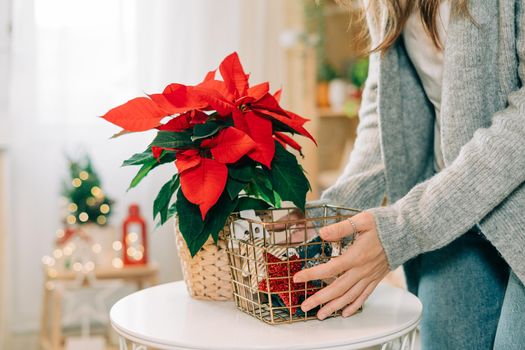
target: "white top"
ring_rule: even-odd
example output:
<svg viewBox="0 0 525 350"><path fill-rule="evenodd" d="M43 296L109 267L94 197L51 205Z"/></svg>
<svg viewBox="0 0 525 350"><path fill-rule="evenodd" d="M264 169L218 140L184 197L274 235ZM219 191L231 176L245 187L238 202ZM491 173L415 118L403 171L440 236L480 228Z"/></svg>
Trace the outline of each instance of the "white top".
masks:
<svg viewBox="0 0 525 350"><path fill-rule="evenodd" d="M195 300L188 295L184 282L175 282L146 289L127 296L116 303L110 311L111 322L116 331L123 337L136 343L159 349L261 350L280 349L358 349L378 345L400 337L415 329L421 318L422 306L418 298L404 290L380 284L366 302L362 312L348 318L337 317L323 321L313 320L291 324L269 325L246 314L236 308L233 302L219 302Z"/></svg>
<svg viewBox="0 0 525 350"><path fill-rule="evenodd" d="M443 61L443 51L435 46L431 38L425 29L418 11L415 11L409 18L406 24L403 34L404 43L408 54L420 78L426 94L435 109L435 126L434 139L435 169L438 171L444 168L444 163L441 148L440 121L440 114L442 83ZM450 4L448 0L444 0L440 6L439 17L437 21L438 31L442 45L446 43L447 33L446 31L448 26L450 14Z"/></svg>

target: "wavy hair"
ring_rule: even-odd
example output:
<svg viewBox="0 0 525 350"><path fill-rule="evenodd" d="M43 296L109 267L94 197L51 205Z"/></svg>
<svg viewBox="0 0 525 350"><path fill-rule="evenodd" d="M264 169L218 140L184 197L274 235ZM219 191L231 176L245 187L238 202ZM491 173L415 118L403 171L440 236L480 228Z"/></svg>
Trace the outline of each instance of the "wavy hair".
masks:
<svg viewBox="0 0 525 350"><path fill-rule="evenodd" d="M368 0L368 4L365 11L370 11L374 22L377 26L381 21L382 12L386 14L386 20L384 32L385 34L381 42L371 49L371 52L379 52L383 53L394 44L401 34L408 19L414 11L418 11L421 17L423 25L428 34L436 47L442 48L442 44L439 37L438 28L439 7L442 0ZM468 10L468 0L449 0L451 3L453 15L470 16ZM337 0L338 4L349 5L356 0ZM364 28L367 32L369 28Z"/></svg>

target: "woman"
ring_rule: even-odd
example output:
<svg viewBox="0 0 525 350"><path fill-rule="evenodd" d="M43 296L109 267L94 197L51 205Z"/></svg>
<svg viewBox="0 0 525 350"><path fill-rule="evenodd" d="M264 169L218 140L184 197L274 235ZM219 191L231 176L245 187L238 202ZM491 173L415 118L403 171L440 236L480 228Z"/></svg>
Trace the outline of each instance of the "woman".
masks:
<svg viewBox="0 0 525 350"><path fill-rule="evenodd" d="M336 240L357 231L357 241L344 255L325 264L297 273L293 280L300 282L340 275L335 282L302 303L305 311L324 303L317 316L322 319L336 310L343 309L343 316L350 316L360 307L388 271L404 264L409 289L420 297L424 306L421 334L423 349L516 349L525 347L525 117L525 6L522 0L451 1L427 0L382 0L367 8L367 20L374 49L370 59L369 77L364 92L356 143L348 164L336 183L322 194L321 201L367 209L350 220L321 229L321 236L328 240ZM379 208L385 194L389 204Z"/></svg>

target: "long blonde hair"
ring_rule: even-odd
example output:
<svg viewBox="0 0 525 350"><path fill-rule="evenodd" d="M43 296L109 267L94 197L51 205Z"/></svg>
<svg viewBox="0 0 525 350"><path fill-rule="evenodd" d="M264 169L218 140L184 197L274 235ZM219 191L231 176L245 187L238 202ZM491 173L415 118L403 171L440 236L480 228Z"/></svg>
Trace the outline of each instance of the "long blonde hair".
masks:
<svg viewBox="0 0 525 350"><path fill-rule="evenodd" d="M437 23L439 12L439 7L442 0L368 0L370 6L364 11L371 11L375 23L380 24L381 11L386 11L386 15L385 34L381 42L374 47L371 48L371 52L379 52L383 53L394 44L401 34L406 23L411 14L415 11L419 11L423 25L436 47L443 48L439 36ZM452 5L452 14L455 15L469 16L468 7L468 0L450 0ZM348 3L348 0L338 0L339 3Z"/></svg>

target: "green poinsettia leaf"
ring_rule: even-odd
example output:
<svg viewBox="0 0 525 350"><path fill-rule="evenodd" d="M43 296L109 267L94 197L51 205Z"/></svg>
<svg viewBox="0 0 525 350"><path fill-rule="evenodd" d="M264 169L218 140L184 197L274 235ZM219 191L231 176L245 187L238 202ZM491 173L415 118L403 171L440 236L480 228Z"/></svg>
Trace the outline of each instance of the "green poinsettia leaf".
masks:
<svg viewBox="0 0 525 350"><path fill-rule="evenodd" d="M219 234L223 229L229 216L235 209L237 206L238 200L237 196L233 201L225 191L221 196L217 202L210 210L207 215L205 220L204 231L209 233L213 238L216 243L219 237Z"/></svg>
<svg viewBox="0 0 525 350"><path fill-rule="evenodd" d="M171 151L163 151L158 161L158 163L159 165L167 163L171 163L175 161L176 157L176 153Z"/></svg>
<svg viewBox="0 0 525 350"><path fill-rule="evenodd" d="M218 133L222 129L226 127L225 123L213 120L207 122L204 124L199 124L195 125L191 139L193 141L201 139L210 137Z"/></svg>
<svg viewBox="0 0 525 350"><path fill-rule="evenodd" d="M306 195L310 188L310 186L302 168L298 163L296 157L291 153L285 150L281 143L275 142L275 155L271 165L271 169L265 169L272 184L274 190L278 193L282 200L292 201L298 208L304 211L306 200Z"/></svg>
<svg viewBox="0 0 525 350"><path fill-rule="evenodd" d="M141 167L135 176L132 180L128 189L128 191L133 188L137 186L149 173L153 169L162 164L169 163L173 162L176 158L174 152L163 152L158 161L152 155L151 158L144 158L145 160ZM138 163L133 165L139 165Z"/></svg>
<svg viewBox="0 0 525 350"><path fill-rule="evenodd" d="M147 150L141 153L134 154L133 156L123 162L122 166L142 165L149 162L150 161L154 158L150 148L147 149Z"/></svg>
<svg viewBox="0 0 525 350"><path fill-rule="evenodd" d="M230 199L233 200L237 197L242 190L247 186L247 182L242 182L229 177L226 185L226 189L228 193Z"/></svg>
<svg viewBox="0 0 525 350"><path fill-rule="evenodd" d="M269 178L268 174L261 168L255 168L254 171L252 180L247 188L246 192L253 197L261 199L265 201L269 204L274 207L280 207L281 203L280 198L274 190L273 185Z"/></svg>
<svg viewBox="0 0 525 350"><path fill-rule="evenodd" d="M169 207L168 212L168 217L172 217L173 216L177 213L176 202L174 203Z"/></svg>
<svg viewBox="0 0 525 350"><path fill-rule="evenodd" d="M277 208L281 208L282 206L282 201L280 196L278 192L274 191L275 204L274 207Z"/></svg>
<svg viewBox="0 0 525 350"><path fill-rule="evenodd" d="M189 147L193 145L191 138L191 131L177 132L163 131L159 131L150 146L175 149L176 148L185 148Z"/></svg>
<svg viewBox="0 0 525 350"><path fill-rule="evenodd" d="M172 197L175 192L179 187L180 183L179 175L175 174L170 180L163 185L154 201L153 206L153 218L155 219L159 213L160 215L160 223L163 224L167 221L169 217L168 213L169 209L169 205Z"/></svg>
<svg viewBox="0 0 525 350"><path fill-rule="evenodd" d="M155 159L153 155L150 146L148 149L141 153L134 154L133 156L123 162L122 166L130 166L143 165L149 163L154 159ZM160 165L161 164L174 161L176 157L175 151L168 151L164 150L157 161Z"/></svg>
<svg viewBox="0 0 525 350"><path fill-rule="evenodd" d="M209 231L204 231L204 223L201 218L201 214L198 206L188 201L185 197L182 191L177 191L177 198L175 203L177 215L177 218L179 229L187 245L192 257L197 253L207 240L210 234Z"/></svg>
<svg viewBox="0 0 525 350"><path fill-rule="evenodd" d="M158 164L155 158L152 158L152 159L143 164L135 176L132 180L129 186L128 191L133 188L137 186L148 174L153 168L155 168Z"/></svg>
<svg viewBox="0 0 525 350"><path fill-rule="evenodd" d="M250 162L244 162L240 164L232 164L228 166L228 172L230 177L238 181L245 182L249 182L252 180L254 169L254 164Z"/></svg>
<svg viewBox="0 0 525 350"><path fill-rule="evenodd" d="M255 171L255 177L257 181L257 182L260 186L264 186L267 189L273 191L273 185L264 169L262 168L256 168Z"/></svg>
<svg viewBox="0 0 525 350"><path fill-rule="evenodd" d="M236 212L246 210L264 210L270 208L271 206L270 204L263 200L256 198L249 197L245 196L246 197L239 197L238 203L237 206L234 211Z"/></svg>
<svg viewBox="0 0 525 350"><path fill-rule="evenodd" d="M298 132L291 127L277 120L273 119L272 122L273 130L276 131L281 132L285 132L289 133L293 135L299 134Z"/></svg>

